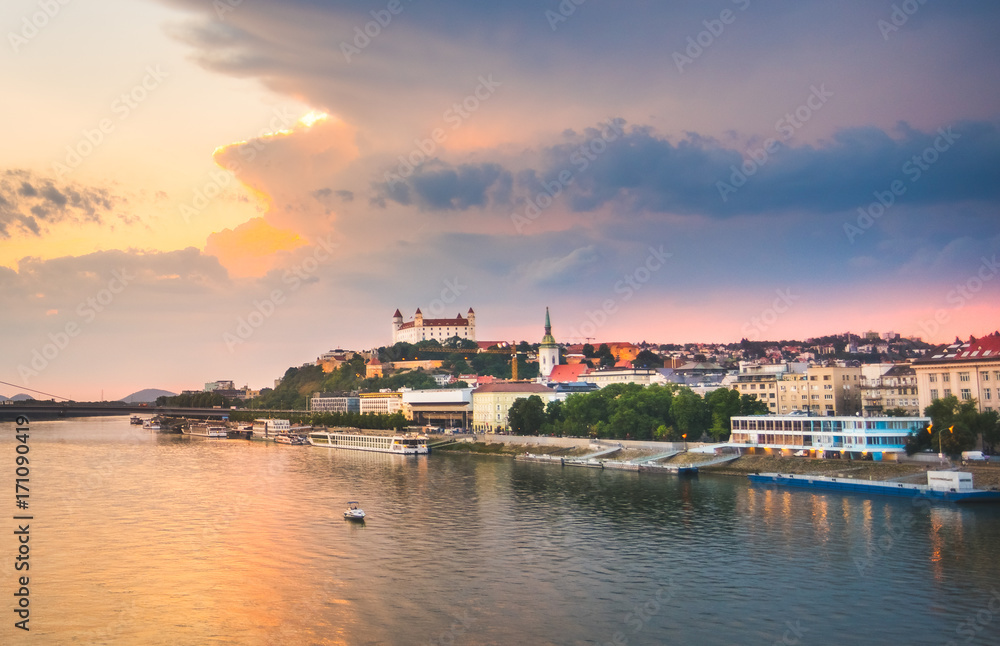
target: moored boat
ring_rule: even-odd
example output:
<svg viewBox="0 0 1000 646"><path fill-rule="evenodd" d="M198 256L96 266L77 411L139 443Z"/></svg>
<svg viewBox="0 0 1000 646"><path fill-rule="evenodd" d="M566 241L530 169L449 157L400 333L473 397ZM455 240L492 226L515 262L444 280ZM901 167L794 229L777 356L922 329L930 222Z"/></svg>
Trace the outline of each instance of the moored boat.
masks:
<svg viewBox="0 0 1000 646"><path fill-rule="evenodd" d="M305 437L297 435L287 434L283 434L274 436L274 442L279 444L296 445L308 445L309 443Z"/></svg>
<svg viewBox="0 0 1000 646"><path fill-rule="evenodd" d="M948 471L927 471L928 484L924 485L894 482L857 480L852 478L773 473L751 474L748 477L751 483L809 489L815 489L874 495L884 495L898 497L921 498L934 501L944 501L960 503L983 502L1000 502L1000 491L975 489L972 486L972 477L971 473Z"/></svg>
<svg viewBox="0 0 1000 646"><path fill-rule="evenodd" d="M351 429L359 432L315 431L311 432L308 437L308 442L314 446L330 448L380 452L409 455L425 454L429 453L426 436L414 433L386 435L362 434L359 429Z"/></svg>
<svg viewBox="0 0 1000 646"><path fill-rule="evenodd" d="M224 438L228 437L228 432L225 426L216 425L202 424L192 424L182 430L183 434L195 437L214 438Z"/></svg>
<svg viewBox="0 0 1000 646"><path fill-rule="evenodd" d="M161 426L160 421L154 418L152 418L142 423L145 430L160 430Z"/></svg>
<svg viewBox="0 0 1000 646"><path fill-rule="evenodd" d="M265 419L261 418L254 421L251 433L249 439L257 441L274 441L276 436L282 434L287 434L291 429L290 421L286 419Z"/></svg>

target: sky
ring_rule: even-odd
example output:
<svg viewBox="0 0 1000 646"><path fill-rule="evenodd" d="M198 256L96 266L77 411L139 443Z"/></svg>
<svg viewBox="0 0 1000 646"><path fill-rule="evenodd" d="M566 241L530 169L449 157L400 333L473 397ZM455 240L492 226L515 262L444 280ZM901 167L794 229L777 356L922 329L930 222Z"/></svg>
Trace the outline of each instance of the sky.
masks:
<svg viewBox="0 0 1000 646"><path fill-rule="evenodd" d="M1000 5L985 0L951 3L875 0L783 3L751 0L657 2L393 0L308 1L196 0L11 1L0 12L0 70L7 89L0 97L0 381L79 400L116 399L142 388L195 389L222 378L257 389L334 347L361 350L391 344L391 314L451 317L475 308L479 339L540 341L546 306L558 341L732 342L887 330L937 343L1000 328L1000 40Z"/></svg>

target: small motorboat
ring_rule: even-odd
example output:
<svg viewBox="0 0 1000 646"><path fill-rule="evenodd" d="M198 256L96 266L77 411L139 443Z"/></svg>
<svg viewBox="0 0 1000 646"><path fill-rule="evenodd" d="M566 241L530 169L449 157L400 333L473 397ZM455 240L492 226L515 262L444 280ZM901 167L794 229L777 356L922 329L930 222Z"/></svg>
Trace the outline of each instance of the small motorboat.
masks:
<svg viewBox="0 0 1000 646"><path fill-rule="evenodd" d="M344 513L344 518L350 520L355 520L364 521L366 514L359 506L359 502L355 501L349 501L347 510Z"/></svg>

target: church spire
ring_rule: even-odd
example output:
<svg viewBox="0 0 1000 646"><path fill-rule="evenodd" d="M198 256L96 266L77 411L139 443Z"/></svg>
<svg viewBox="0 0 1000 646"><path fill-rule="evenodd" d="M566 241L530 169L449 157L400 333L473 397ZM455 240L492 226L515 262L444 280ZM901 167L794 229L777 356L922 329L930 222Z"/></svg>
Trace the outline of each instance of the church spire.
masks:
<svg viewBox="0 0 1000 646"><path fill-rule="evenodd" d="M549 309L550 308L546 307L545 328L545 336L551 335L551 326L549 313Z"/></svg>

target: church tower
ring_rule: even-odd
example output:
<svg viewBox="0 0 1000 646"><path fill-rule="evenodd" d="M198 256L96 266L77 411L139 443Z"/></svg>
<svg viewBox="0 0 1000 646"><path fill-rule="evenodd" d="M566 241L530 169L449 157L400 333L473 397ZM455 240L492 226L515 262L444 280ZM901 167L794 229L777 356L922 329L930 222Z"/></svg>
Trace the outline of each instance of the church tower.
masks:
<svg viewBox="0 0 1000 646"><path fill-rule="evenodd" d="M546 307L545 330L545 334L540 345L538 350L539 370L539 375L543 378L548 378L554 368L559 362L559 348L551 332L551 327L549 311Z"/></svg>

